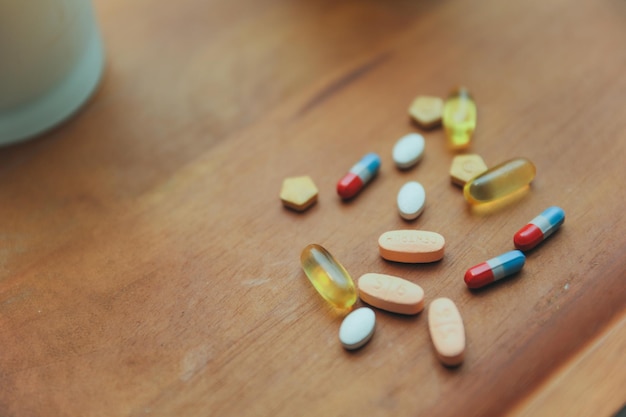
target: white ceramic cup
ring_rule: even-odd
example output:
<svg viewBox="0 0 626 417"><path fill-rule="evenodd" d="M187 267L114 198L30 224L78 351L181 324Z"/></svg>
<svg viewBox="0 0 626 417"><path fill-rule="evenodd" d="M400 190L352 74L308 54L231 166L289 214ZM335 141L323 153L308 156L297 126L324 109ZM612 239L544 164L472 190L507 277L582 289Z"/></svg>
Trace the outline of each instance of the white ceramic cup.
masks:
<svg viewBox="0 0 626 417"><path fill-rule="evenodd" d="M30 138L53 127L75 113L87 100L95 90L102 75L104 61L103 50L92 6L91 0L0 0L0 146Z"/></svg>

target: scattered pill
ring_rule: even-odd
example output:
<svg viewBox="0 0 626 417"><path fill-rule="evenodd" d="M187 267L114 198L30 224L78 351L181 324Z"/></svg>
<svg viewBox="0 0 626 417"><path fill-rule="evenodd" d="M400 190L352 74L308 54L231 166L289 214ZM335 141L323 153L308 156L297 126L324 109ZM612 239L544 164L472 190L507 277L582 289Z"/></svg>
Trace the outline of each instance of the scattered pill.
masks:
<svg viewBox="0 0 626 417"><path fill-rule="evenodd" d="M478 204L492 202L496 201L528 186L535 177L536 169L533 163L529 160L525 158L517 158L505 162L492 168L468 181L464 187L464 195L466 200L472 204Z"/></svg>
<svg viewBox="0 0 626 417"><path fill-rule="evenodd" d="M480 155L474 154L456 155L453 159L450 170L451 182L462 187L470 180L476 176L487 171L487 167Z"/></svg>
<svg viewBox="0 0 626 417"><path fill-rule="evenodd" d="M419 162L423 155L425 147L425 141L421 134L414 133L410 133L399 139L394 146L392 152L393 161L399 169L406 169L410 168Z"/></svg>
<svg viewBox="0 0 626 417"><path fill-rule="evenodd" d="M469 93L465 88L460 88L451 93L444 103L442 122L446 133L449 147L454 150L464 149L469 147L473 133L476 127L477 113L476 105Z"/></svg>
<svg viewBox="0 0 626 417"><path fill-rule="evenodd" d="M349 199L353 197L375 176L379 169L381 162L380 157L375 153L368 153L355 165L349 171L337 184L337 192L342 199Z"/></svg>
<svg viewBox="0 0 626 417"><path fill-rule="evenodd" d="M500 255L487 261L472 267L466 271L464 278L465 283L469 288L474 289L482 287L520 271L525 263L525 256L520 250L513 250Z"/></svg>
<svg viewBox="0 0 626 417"><path fill-rule="evenodd" d="M353 311L346 316L342 322L339 332L339 339L345 349L350 350L358 349L364 345L370 340L374 333L376 320L374 311L367 307L362 307Z"/></svg>
<svg viewBox="0 0 626 417"><path fill-rule="evenodd" d="M428 263L438 261L443 258L444 254L445 240L443 236L435 232L419 230L396 230L383 233L378 239L379 250L381 257L387 260L404 263Z"/></svg>
<svg viewBox="0 0 626 417"><path fill-rule="evenodd" d="M417 314L423 310L424 306L424 291L419 285L401 278L389 275L374 273L366 273L359 278L358 283L359 296L365 302L373 306L390 312L409 315Z"/></svg>
<svg viewBox="0 0 626 417"><path fill-rule="evenodd" d="M560 207L552 206L544 211L516 233L514 236L514 244L516 248L523 251L527 251L532 249L555 232L564 222L565 218L565 213Z"/></svg>
<svg viewBox="0 0 626 417"><path fill-rule="evenodd" d="M441 122L444 104L442 99L438 97L426 96L417 96L408 109L409 114L416 123L422 128L429 129L438 126Z"/></svg>
<svg viewBox="0 0 626 417"><path fill-rule="evenodd" d="M431 302L428 309L428 322L430 335L438 358L445 366L456 366L461 364L464 358L465 344L465 332L462 318L454 302L447 298L438 298Z"/></svg>
<svg viewBox="0 0 626 417"><path fill-rule="evenodd" d="M304 271L310 281L321 296L327 301L335 307L339 309L348 309L352 307L357 299L357 292L353 280L345 269L326 249L319 245L315 244L310 244L304 248L301 254L301 264Z"/></svg>
<svg viewBox="0 0 626 417"><path fill-rule="evenodd" d="M318 190L313 181L309 176L300 176L287 178L283 182L280 197L284 206L297 211L303 211L317 202Z"/></svg>
<svg viewBox="0 0 626 417"><path fill-rule="evenodd" d="M397 197L397 206L401 217L407 220L414 220L423 212L426 198L425 191L422 185L419 182L411 181L403 185L399 191Z"/></svg>

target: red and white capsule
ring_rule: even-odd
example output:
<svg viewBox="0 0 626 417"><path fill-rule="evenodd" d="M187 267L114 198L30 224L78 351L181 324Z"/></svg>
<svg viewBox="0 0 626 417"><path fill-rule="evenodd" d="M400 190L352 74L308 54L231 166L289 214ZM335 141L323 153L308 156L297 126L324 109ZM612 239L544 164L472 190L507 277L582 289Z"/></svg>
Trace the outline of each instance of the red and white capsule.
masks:
<svg viewBox="0 0 626 417"><path fill-rule="evenodd" d="M525 257L523 253L518 250L514 250L500 255L480 264L474 266L466 271L464 279L467 286L472 289L479 288L489 284L520 271L525 263Z"/></svg>
<svg viewBox="0 0 626 417"><path fill-rule="evenodd" d="M551 235L564 223L565 215L564 211L560 207L552 206L544 211L516 233L513 240L516 248L523 251L531 250Z"/></svg>
<svg viewBox="0 0 626 417"><path fill-rule="evenodd" d="M337 194L343 199L349 199L353 197L375 176L379 169L381 164L381 157L375 153L368 153L356 164L349 171L337 184Z"/></svg>

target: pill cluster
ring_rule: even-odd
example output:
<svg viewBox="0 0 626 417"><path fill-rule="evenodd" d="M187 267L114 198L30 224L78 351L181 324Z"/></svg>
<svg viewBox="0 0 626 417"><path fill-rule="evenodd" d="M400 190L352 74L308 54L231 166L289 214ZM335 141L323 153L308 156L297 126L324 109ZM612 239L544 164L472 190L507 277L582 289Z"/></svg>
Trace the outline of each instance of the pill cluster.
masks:
<svg viewBox="0 0 626 417"><path fill-rule="evenodd" d="M371 307L397 314L414 315L424 311L425 291L417 284L401 277L372 272L365 273L354 283L348 271L324 248L317 244L310 244L301 251L301 265L306 275L319 294L335 308L348 313L339 328L339 339L345 349L351 350L360 348L372 338L376 325L376 314L372 308L362 307L352 310L359 298ZM460 154L454 156L449 172L451 182L463 188L463 196L470 205L481 205L499 201L529 186L537 173L534 164L526 158L514 158L489 168L479 154ZM514 235L513 242L516 249L501 254L469 268L463 278L467 287L473 291L521 271L526 262L525 252L533 249L557 230L564 222L565 213L560 207L550 207L536 217ZM446 135L448 147L455 152L466 150L470 145L476 125L477 108L473 98L464 87L453 91L445 101L437 97L419 96L410 104L409 115L422 129L433 129L442 124ZM379 255L386 261L415 264L437 262L443 258L446 243L443 236L433 231L408 229L387 231L381 234L378 240ZM438 359L446 366L458 366L463 362L465 349L465 331L460 312L452 300L442 297L431 302L428 309L428 326L431 340ZM337 182L336 191L342 201L352 200L375 178L381 166L381 157L375 153L367 153ZM291 177L284 181L281 196L284 205L292 210L304 211L317 201L317 189L310 177ZM410 133L395 141L391 154L396 169L406 171L417 165L424 155L425 145L424 137L417 133ZM424 210L427 196L424 187L418 181L408 181L399 190L396 203L399 216L408 221L414 221Z"/></svg>
<svg viewBox="0 0 626 417"><path fill-rule="evenodd" d="M525 263L526 258L522 251L529 251L533 249L551 235L563 224L565 217L565 213L563 209L559 207L553 206L544 211L515 233L513 240L514 245L517 249L502 254L472 267L467 270L464 277L464 280L469 289L473 289L480 288L521 271Z"/></svg>
<svg viewBox="0 0 626 417"><path fill-rule="evenodd" d="M364 302L373 307L396 314L414 315L424 310L424 291L419 285L399 277L378 273L365 273L357 280L358 296L351 277L345 268L322 246L310 243L301 253L301 264L305 273L320 295L336 308L347 311L353 307L359 297ZM431 339L438 358L445 366L456 366L462 364L465 347L465 336L463 322L454 302L446 298L439 298L430 303L428 325ZM383 258L403 262L420 263L437 261L443 257L444 243L443 237L435 233L412 230L387 232L379 238L380 253ZM376 315L370 307L361 307L350 312L343 320L339 330L339 339L344 348L348 350L358 349L367 343L373 335L376 325ZM401 236L408 236L406 240Z"/></svg>
<svg viewBox="0 0 626 417"><path fill-rule="evenodd" d="M488 168L480 155L472 154L455 155L450 170L451 182L464 188L462 193L469 204L474 205L497 202L518 191L528 188L537 173L533 163L526 158L514 158ZM409 107L409 116L422 128L431 129L441 124L444 128L449 148L455 151L464 151L470 146L477 119L477 107L468 90L462 87L453 91L445 101L436 97L418 96ZM368 153L349 170L338 182L336 188L337 194L344 200L352 200L375 177L381 167L381 157L375 153ZM285 179L281 193L281 199L285 207L298 211L305 211L317 201L317 189L310 177L293 177ZM392 156L395 166L401 170L409 170L423 158L425 143L423 136L417 133L409 133L398 140L393 147ZM423 185L416 181L412 181L405 184L398 193L397 204L400 216L407 220L414 220L421 214L426 202L426 195Z"/></svg>
<svg viewBox="0 0 626 417"><path fill-rule="evenodd" d="M301 264L305 273L320 295L337 309L349 311L360 298L364 302L379 309L398 314L412 315L420 313L424 308L424 291L419 285L399 277L378 273L365 273L359 279L356 287L348 271L322 246L310 243L301 253ZM550 207L517 232L514 236L514 244L518 249L507 252L472 267L465 272L464 280L468 288L477 289L519 272L527 260L521 250L527 251L532 249L556 231L564 222L564 211L558 207ZM453 301L447 298L439 298L430 303L428 315L428 325L431 339L438 358L445 366L457 366L463 362L465 347L465 333L461 315ZM440 261L444 257L445 239L439 233L417 230L396 230L383 233L378 240L380 256L389 261L404 263L426 263ZM374 311L365 306L348 314L342 322L339 333L340 343L348 350L360 348L370 340L374 333L376 318Z"/></svg>

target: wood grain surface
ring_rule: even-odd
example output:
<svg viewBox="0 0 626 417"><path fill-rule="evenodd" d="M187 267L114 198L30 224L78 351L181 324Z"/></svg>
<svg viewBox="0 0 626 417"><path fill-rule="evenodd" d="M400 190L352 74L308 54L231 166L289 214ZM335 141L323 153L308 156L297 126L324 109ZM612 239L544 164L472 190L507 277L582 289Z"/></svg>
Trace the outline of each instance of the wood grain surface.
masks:
<svg viewBox="0 0 626 417"><path fill-rule="evenodd" d="M108 58L105 76L98 92L77 117L39 139L0 149L0 337L0 416L555 416L611 416L626 403L626 193L626 2L615 0L439 1L133 0L95 0ZM377 331L369 344L354 353L343 350L337 338L341 317L319 297L300 268L299 253L309 242L324 245L355 278L369 271L401 276L423 287L427 304L440 295L454 299L464 319L467 339L466 360L459 368L447 369L436 360L427 331L427 311L411 318L377 311ZM446 148L443 130L421 131L407 117L407 107L417 94L444 96L456 85L466 85L478 104L478 126L471 149L490 166L521 155L534 161L538 173L528 193L489 210L470 209L447 173L453 156ZM567 213L562 229L530 254L521 274L480 291L469 291L462 280L466 268L513 248L512 234L549 205L560 205ZM377 239L382 232L400 228L431 230L446 236L445 259L425 266L388 263L378 256ZM343 204L334 192L337 180L366 152L378 152L383 160L380 174L355 200ZM320 189L318 203L303 214L283 208L278 197L283 178L309 174ZM399 136L420 131L427 139L424 159L412 171L400 172L392 165L391 150ZM402 221L395 206L396 191L409 179L423 183L427 196L425 212L414 222Z"/></svg>

